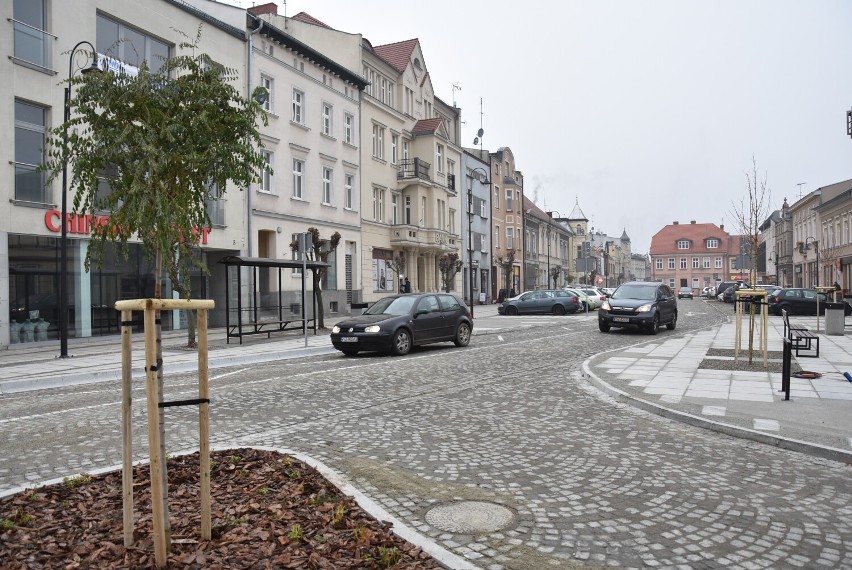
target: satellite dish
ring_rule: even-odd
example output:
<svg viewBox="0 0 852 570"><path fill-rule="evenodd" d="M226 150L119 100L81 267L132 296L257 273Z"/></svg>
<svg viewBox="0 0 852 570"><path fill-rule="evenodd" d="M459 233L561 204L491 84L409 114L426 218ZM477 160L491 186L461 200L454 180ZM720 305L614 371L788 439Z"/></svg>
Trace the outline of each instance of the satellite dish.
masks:
<svg viewBox="0 0 852 570"><path fill-rule="evenodd" d="M480 128L477 133L477 135L479 138L483 137L484 134L484 130L481 128Z"/></svg>
<svg viewBox="0 0 852 570"><path fill-rule="evenodd" d="M475 137L473 141L474 146L475 145L479 144L479 138L477 137Z"/></svg>

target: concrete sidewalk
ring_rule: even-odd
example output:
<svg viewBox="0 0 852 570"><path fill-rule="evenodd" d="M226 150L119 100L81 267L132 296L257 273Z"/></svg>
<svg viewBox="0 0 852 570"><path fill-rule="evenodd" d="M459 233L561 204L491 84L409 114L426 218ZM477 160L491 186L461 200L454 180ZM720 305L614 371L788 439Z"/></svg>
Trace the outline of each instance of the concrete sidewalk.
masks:
<svg viewBox="0 0 852 570"><path fill-rule="evenodd" d="M740 351L738 367L732 355L723 354L735 348L735 324L728 324L674 338L665 335L629 348L601 354L587 361L585 368L594 383L617 398L667 417L716 431L830 459L848 462L852 461L852 385L842 374L852 370L852 337L820 335L819 357L793 356L793 362L806 371L819 373L819 378L792 378L789 401L781 391L782 373L743 369L748 361L747 351ZM769 360L780 370L783 326L781 318L770 317L768 323L768 349L776 357ZM793 322L817 331L817 321L815 317L792 317ZM741 346L747 347L747 331L743 330ZM762 362L762 358L756 354L754 362Z"/></svg>

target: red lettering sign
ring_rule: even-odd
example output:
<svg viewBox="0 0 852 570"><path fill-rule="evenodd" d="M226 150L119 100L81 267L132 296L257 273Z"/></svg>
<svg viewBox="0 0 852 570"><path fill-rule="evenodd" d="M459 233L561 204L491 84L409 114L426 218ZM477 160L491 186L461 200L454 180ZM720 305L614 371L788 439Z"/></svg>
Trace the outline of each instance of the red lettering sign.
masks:
<svg viewBox="0 0 852 570"><path fill-rule="evenodd" d="M84 215L69 213L66 216L66 230L67 234L90 235L93 227L104 227L108 225L110 216ZM45 227L50 231L56 233L61 233L61 211L54 209L46 211L44 218ZM205 227L200 230L192 230L195 235L201 234L201 245L207 245L209 235L213 229Z"/></svg>

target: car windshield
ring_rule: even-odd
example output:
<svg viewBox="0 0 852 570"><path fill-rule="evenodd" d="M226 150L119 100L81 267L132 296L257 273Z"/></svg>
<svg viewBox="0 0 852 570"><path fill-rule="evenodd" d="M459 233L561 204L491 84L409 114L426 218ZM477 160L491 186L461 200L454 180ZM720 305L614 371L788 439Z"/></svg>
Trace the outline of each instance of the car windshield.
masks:
<svg viewBox="0 0 852 570"><path fill-rule="evenodd" d="M656 300L656 286L638 285L624 285L619 287L612 296L613 299L628 299L651 300Z"/></svg>
<svg viewBox="0 0 852 570"><path fill-rule="evenodd" d="M368 315L378 315L382 314L395 315L409 314L418 297L388 297L379 300L362 313Z"/></svg>

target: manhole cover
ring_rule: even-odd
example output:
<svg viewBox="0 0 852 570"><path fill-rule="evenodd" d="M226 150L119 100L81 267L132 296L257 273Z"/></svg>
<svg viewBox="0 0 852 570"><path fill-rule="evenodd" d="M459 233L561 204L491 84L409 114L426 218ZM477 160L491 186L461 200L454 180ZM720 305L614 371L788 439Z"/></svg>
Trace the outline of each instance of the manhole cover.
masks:
<svg viewBox="0 0 852 570"><path fill-rule="evenodd" d="M510 509L493 503L474 501L465 501L430 509L426 514L426 520L431 526L448 532L465 533L493 532L504 528L514 521L514 515Z"/></svg>

